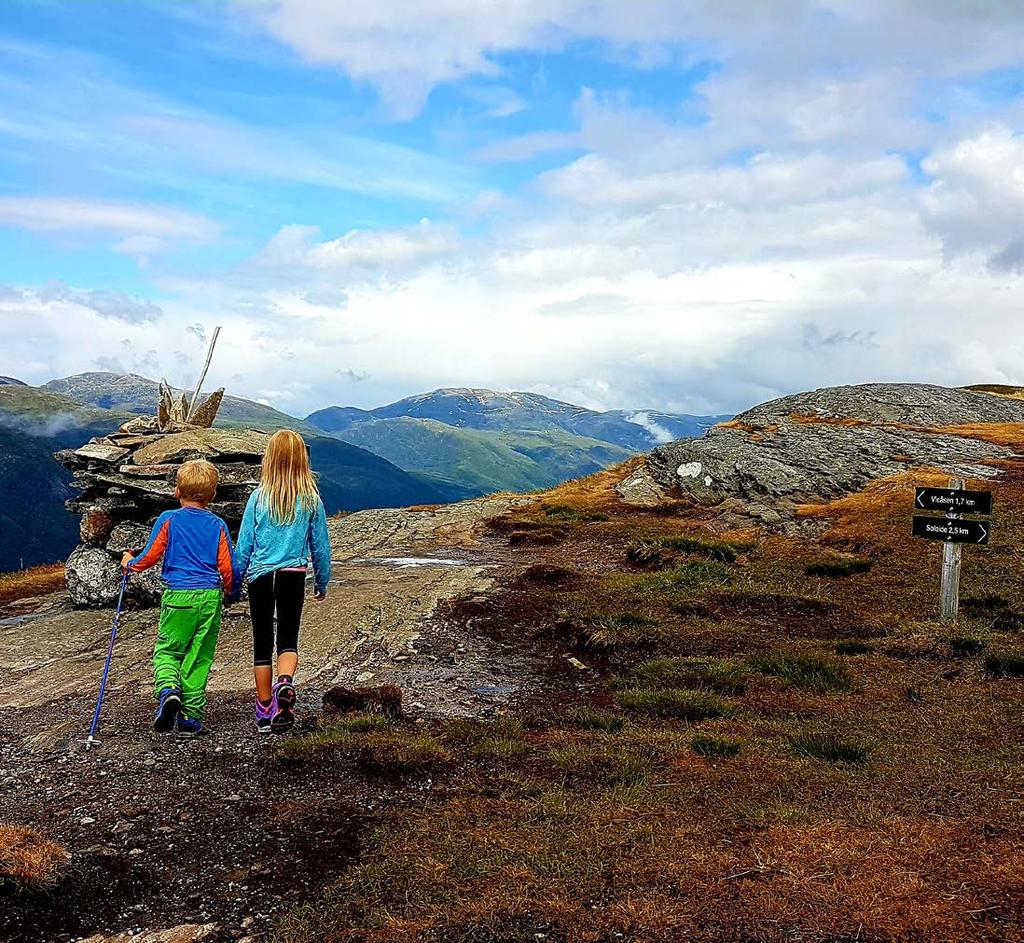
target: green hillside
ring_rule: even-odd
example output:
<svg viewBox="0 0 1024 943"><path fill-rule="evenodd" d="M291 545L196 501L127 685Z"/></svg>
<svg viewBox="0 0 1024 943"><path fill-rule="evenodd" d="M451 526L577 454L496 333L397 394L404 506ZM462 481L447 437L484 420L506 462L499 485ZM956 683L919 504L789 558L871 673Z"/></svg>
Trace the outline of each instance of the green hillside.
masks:
<svg viewBox="0 0 1024 943"><path fill-rule="evenodd" d="M475 495L505 490L530 490L551 486L565 480L594 472L629 457L631 452L608 443L575 435L556 428L543 431L494 431L455 427L436 420L400 417L360 422L337 434L338 438L380 455L407 471L420 473L460 486Z"/></svg>
<svg viewBox="0 0 1024 943"><path fill-rule="evenodd" d="M63 508L64 501L74 496L70 473L53 460L53 451L80 445L91 437L113 431L124 419L121 414L91 407L84 407L65 396L22 385L0 385L0 492L3 496L0 506L0 572L63 559L78 540L78 519Z"/></svg>
<svg viewBox="0 0 1024 943"><path fill-rule="evenodd" d="M158 382L133 374L122 375L106 372L91 372L50 381L39 390L62 394L80 403L135 414L153 414L158 397ZM218 413L217 426L241 426L271 430L290 428L305 434L322 434L316 427L267 405L239 397L226 395ZM178 395L186 391L174 390Z"/></svg>
<svg viewBox="0 0 1024 943"><path fill-rule="evenodd" d="M70 473L53 459L53 452L82 445L92 437L109 433L134 412L149 411L139 407L148 400L102 394L102 385L91 384L92 401L114 403L113 410L82 403L53 389L0 384L0 527L0 572L65 559L78 541L78 517L64 509L64 502L75 495ZM236 399L224 425L251 425L269 429L286 426L303 431L309 445L312 463L318 475L327 513L450 501L466 496L464 490L422 475L408 473L387 460L360 447L322 434L301 422L262 405ZM84 387L68 385L82 393Z"/></svg>

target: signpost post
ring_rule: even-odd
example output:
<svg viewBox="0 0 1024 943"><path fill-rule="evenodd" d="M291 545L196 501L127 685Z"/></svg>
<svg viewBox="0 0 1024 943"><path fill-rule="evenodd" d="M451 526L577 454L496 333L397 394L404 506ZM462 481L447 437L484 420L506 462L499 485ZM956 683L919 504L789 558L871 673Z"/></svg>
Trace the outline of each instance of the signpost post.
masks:
<svg viewBox="0 0 1024 943"><path fill-rule="evenodd" d="M943 559L940 598L940 620L944 622L955 621L958 615L960 574L962 555L962 543L947 539L943 547ZM964 488L964 480L954 478L950 483L951 490L959 490ZM954 521L959 518L960 514L949 514Z"/></svg>
<svg viewBox="0 0 1024 943"><path fill-rule="evenodd" d="M963 520L962 514L990 515L992 511L992 492L965 490L963 479L952 479L949 488L916 488L915 510L944 512L944 517L913 515L913 536L933 540L940 540L944 542L940 598L940 617L943 622L955 621L958 615L960 570L963 543L987 544L991 531L991 521Z"/></svg>

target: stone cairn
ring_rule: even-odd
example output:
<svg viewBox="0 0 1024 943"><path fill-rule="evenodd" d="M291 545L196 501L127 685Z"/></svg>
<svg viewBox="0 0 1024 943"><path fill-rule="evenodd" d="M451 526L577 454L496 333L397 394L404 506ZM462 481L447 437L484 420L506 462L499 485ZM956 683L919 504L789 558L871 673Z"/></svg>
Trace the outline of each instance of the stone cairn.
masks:
<svg viewBox="0 0 1024 943"><path fill-rule="evenodd" d="M261 461L269 436L261 431L212 428L225 392L221 388L200 404L190 406L185 396L176 397L166 383L161 384L156 416L132 418L110 435L94 439L80 448L56 452L55 459L73 472L72 485L82 494L66 503L68 509L81 515L81 542L66 562L67 589L73 604L80 607L105 607L117 600L121 578L119 560L125 551L139 552L144 547L155 519L162 512L179 506L175 496L175 478L180 465L189 460L204 458L217 466L220 479L212 510L226 520L233 533L237 533L248 497L259 482ZM158 567L130 579L128 594L140 605L156 604L163 589Z"/></svg>

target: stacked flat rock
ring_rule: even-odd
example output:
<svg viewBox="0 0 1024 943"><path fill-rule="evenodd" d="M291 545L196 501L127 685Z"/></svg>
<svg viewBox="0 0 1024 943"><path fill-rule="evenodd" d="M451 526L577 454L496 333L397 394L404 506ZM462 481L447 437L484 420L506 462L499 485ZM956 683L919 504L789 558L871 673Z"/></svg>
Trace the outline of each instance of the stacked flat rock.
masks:
<svg viewBox="0 0 1024 943"><path fill-rule="evenodd" d="M67 588L75 606L104 607L116 600L120 586L119 560L126 549L138 553L147 541L153 522L161 512L180 506L175 497L175 479L181 464L194 459L206 459L218 467L219 479L217 498L209 508L226 520L233 533L237 532L248 496L259 483L261 461L269 436L261 431L210 428L224 391L218 391L191 414L191 421L181 420L185 404L175 402L173 411L167 409L163 394L157 417L137 417L123 424L117 432L92 440L80 448L58 451L54 457L73 472L72 485L82 494L66 503L68 509L81 514L81 544L73 551L66 564ZM163 588L156 568L129 581L129 595L142 604L156 603Z"/></svg>

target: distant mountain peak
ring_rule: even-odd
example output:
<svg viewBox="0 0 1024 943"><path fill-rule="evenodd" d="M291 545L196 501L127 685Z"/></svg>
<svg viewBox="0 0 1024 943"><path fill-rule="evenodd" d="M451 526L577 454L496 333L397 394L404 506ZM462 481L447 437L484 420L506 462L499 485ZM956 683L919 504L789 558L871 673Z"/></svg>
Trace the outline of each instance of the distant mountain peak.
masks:
<svg viewBox="0 0 1024 943"><path fill-rule="evenodd" d="M403 418L430 419L458 429L473 429L499 433L533 431L542 432L555 430L620 447L632 452L643 452L674 439L699 435L723 418L667 414L652 410L615 410L604 413L535 393L522 391L501 391L471 387L445 387L407 397L387 405L367 410L335 406L316 411L306 418L309 423L332 434L341 436L361 422Z"/></svg>
<svg viewBox="0 0 1024 943"><path fill-rule="evenodd" d="M20 380L12 377L4 376L0 376L0 386L27 386L27 384Z"/></svg>

